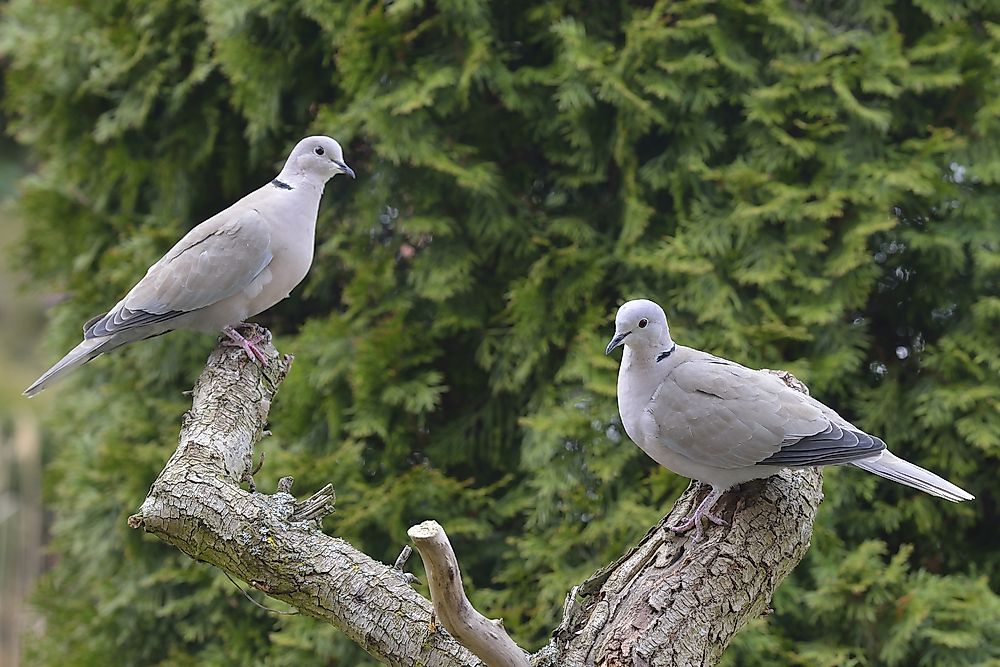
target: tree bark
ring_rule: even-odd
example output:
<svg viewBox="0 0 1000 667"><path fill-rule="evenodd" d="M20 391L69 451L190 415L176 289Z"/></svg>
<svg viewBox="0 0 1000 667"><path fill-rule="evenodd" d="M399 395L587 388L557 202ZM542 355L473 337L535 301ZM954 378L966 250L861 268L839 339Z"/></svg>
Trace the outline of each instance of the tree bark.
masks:
<svg viewBox="0 0 1000 667"><path fill-rule="evenodd" d="M390 665L423 665L441 667L481 665L478 659L443 631L432 632L432 605L411 588L400 571L372 559L344 541L321 533L314 521L290 521L297 505L286 487L271 496L243 490L239 484L249 479L253 444L261 437L274 393L290 369L291 357L278 355L268 336L260 346L270 360L267 369L248 359L242 350L220 346L212 353L194 390L192 409L184 415L178 447L151 488L138 513L129 518L129 525L152 533L197 560L208 562L304 613L335 625L373 656Z"/></svg>
<svg viewBox="0 0 1000 667"><path fill-rule="evenodd" d="M666 528L688 515L710 490L693 483L665 518L620 560L600 572L569 594L567 612L553 642L559 659L550 664L571 667L587 665L647 665L662 667L716 664L734 635L749 621L767 612L772 593L807 552L815 513L822 498L822 476L817 468L803 471L785 471L773 478L749 483L725 495L716 507L729 526L710 528L702 541L694 545L686 538L675 536Z"/></svg>
<svg viewBox="0 0 1000 667"><path fill-rule="evenodd" d="M272 496L255 492L250 474L253 445L262 435L273 394L290 369L291 357L278 355L268 335L261 347L270 360L266 368L247 359L241 350L216 347L195 387L192 409L184 415L178 446L130 523L155 535L198 560L209 562L302 612L333 624L377 659L391 665L472 666L484 664L435 622L431 603L415 592L402 570L377 562L342 540L321 533L318 520L332 509L332 488L325 488L301 504L290 495L291 478L284 478ZM737 630L766 611L775 589L807 551L823 480L817 469L791 471L732 490L717 505L730 525L710 528L698 544L665 529L693 508L702 491L694 483L664 519L623 556L569 593L563 619L549 644L530 658L533 666L636 665L678 666L715 664ZM460 578L449 599L464 597ZM779 373L791 386L805 390L791 375ZM450 612L441 606L439 617Z"/></svg>

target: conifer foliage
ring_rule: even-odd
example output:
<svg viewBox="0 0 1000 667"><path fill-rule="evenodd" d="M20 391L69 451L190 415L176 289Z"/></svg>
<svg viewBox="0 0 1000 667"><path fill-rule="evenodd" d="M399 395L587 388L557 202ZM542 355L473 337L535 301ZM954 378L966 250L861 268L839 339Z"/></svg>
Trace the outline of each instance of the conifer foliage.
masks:
<svg viewBox="0 0 1000 667"><path fill-rule="evenodd" d="M78 324L116 300L186 229L272 177L290 145L310 132L338 137L360 178L326 189L314 269L292 298L260 319L297 360L274 408L261 489L290 473L303 490L334 482L340 504L324 528L391 563L412 523L433 517L448 528L479 608L499 616L525 647L539 646L557 622L565 592L642 535L687 483L650 462L622 433L614 397L617 361L603 355L615 308L625 298L648 297L665 304L675 339L755 366L791 369L820 397L910 459L943 474L978 496L958 507L847 468L830 472L812 551L774 600L775 613L740 634L725 658L727 665L981 665L1000 659L1000 561L996 485L1000 466L1000 10L978 1L754 3L742 0L577 3L558 0L227 1L10 0L0 33L6 63L4 107L16 137L31 148L38 167L19 197L29 230L20 253L38 282L69 297L52 311L48 349L53 359L79 337ZM95 361L56 394L49 425L48 488L56 562L36 598L48 621L32 665L355 665L369 660L333 629L306 618L273 616L248 605L222 574L126 527L125 523L172 449L189 388L212 343L208 337L173 333Z"/></svg>

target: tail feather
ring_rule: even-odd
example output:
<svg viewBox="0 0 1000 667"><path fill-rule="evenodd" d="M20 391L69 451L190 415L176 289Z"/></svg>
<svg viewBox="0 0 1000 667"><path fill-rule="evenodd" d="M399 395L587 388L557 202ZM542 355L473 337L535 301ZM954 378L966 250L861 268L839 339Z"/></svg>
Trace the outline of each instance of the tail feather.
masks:
<svg viewBox="0 0 1000 667"><path fill-rule="evenodd" d="M890 480L915 488L931 495L955 502L975 499L974 496L952 483L931 472L898 457L886 450L880 456L876 458L853 461L853 465Z"/></svg>
<svg viewBox="0 0 1000 667"><path fill-rule="evenodd" d="M116 346L111 343L110 337L86 339L74 348L42 375L22 393L26 396L33 397L52 384L80 366L84 364Z"/></svg>

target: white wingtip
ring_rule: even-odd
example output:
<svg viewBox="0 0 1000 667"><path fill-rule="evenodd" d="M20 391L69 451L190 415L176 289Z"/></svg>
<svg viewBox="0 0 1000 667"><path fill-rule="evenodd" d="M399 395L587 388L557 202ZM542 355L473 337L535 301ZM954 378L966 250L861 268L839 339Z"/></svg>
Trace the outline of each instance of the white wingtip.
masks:
<svg viewBox="0 0 1000 667"><path fill-rule="evenodd" d="M890 480L915 488L931 495L955 502L972 500L976 497L954 484L931 472L898 457L886 450L877 458L854 461L853 465Z"/></svg>

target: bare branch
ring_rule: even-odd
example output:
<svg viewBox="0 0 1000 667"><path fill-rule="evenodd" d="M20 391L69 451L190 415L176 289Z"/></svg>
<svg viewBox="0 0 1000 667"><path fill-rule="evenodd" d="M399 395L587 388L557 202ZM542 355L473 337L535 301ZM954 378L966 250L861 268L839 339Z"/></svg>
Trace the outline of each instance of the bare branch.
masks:
<svg viewBox="0 0 1000 667"><path fill-rule="evenodd" d="M406 563L407 563L412 552L412 547L409 545L404 545L400 553L394 563L393 568L403 572Z"/></svg>
<svg viewBox="0 0 1000 667"><path fill-rule="evenodd" d="M412 552L412 547L407 544L403 548L394 563L393 569L397 570L407 583L411 585L416 584L421 584L422 582L413 574L404 570L404 568Z"/></svg>
<svg viewBox="0 0 1000 667"><path fill-rule="evenodd" d="M435 521L415 526L408 532L426 564L434 606L410 587L413 577L404 571L405 549L394 567L379 563L349 545L318 530L318 521L332 510L335 495L330 484L300 503L291 494L292 478L283 478L272 496L243 490L239 483L251 481L252 447L261 436L274 393L288 371L291 357L280 357L268 338L263 348L270 361L266 368L247 360L241 350L216 348L193 392L193 407L184 417L177 448L129 524L140 528L307 614L333 624L372 655L390 665L424 665L430 667L473 667L484 664L459 640L492 665L528 666L528 659L501 627L474 611L464 593L458 562L443 530ZM695 544L665 528L687 512L703 493L695 483L679 499L669 515L619 559L570 592L553 641L530 658L533 667L714 665L734 634L753 618L768 612L772 593L808 549L815 512L822 497L820 472L812 469L791 471L732 490L719 503L729 526L710 526L705 541ZM805 390L790 374L777 372L791 387ZM456 638L436 626L434 608L442 623Z"/></svg>
<svg viewBox="0 0 1000 667"><path fill-rule="evenodd" d="M310 615L333 624L372 655L387 664L450 667L481 665L480 661L446 633L431 633L431 604L411 588L396 570L365 555L344 541L327 536L315 528L315 521L332 502L332 487L325 488L298 506L290 493L290 481L272 496L248 492L238 486L251 466L252 446L261 434L276 389L286 375L291 357L280 357L268 338L262 349L270 360L266 368L247 360L242 351L217 346L195 388L192 408L184 417L178 448L159 475L138 513L129 519L129 525L154 534L197 560L205 561Z"/></svg>
<svg viewBox="0 0 1000 667"><path fill-rule="evenodd" d="M487 619L472 606L465 593L457 558L444 530L436 521L430 520L409 528L408 534L424 563L435 612L437 617L448 631L464 645L470 649L490 667L528 667L529 663L525 653L507 634L500 619L494 620Z"/></svg>
<svg viewBox="0 0 1000 667"><path fill-rule="evenodd" d="M666 517L621 559L576 588L568 598L566 615L555 638L557 661L549 664L571 667L590 665L647 665L661 667L687 665L715 665L734 635L748 622L767 612L774 591L807 551L815 512L822 497L820 472L815 469L784 471L777 477L748 483L727 494L718 506L731 526L711 527L703 541L694 545L687 536L677 536L666 528L693 508L707 490L693 483Z"/></svg>
<svg viewBox="0 0 1000 667"><path fill-rule="evenodd" d="M324 517L334 512L334 506L336 495L332 484L327 484L304 501L296 502L288 521L297 521L320 520Z"/></svg>

